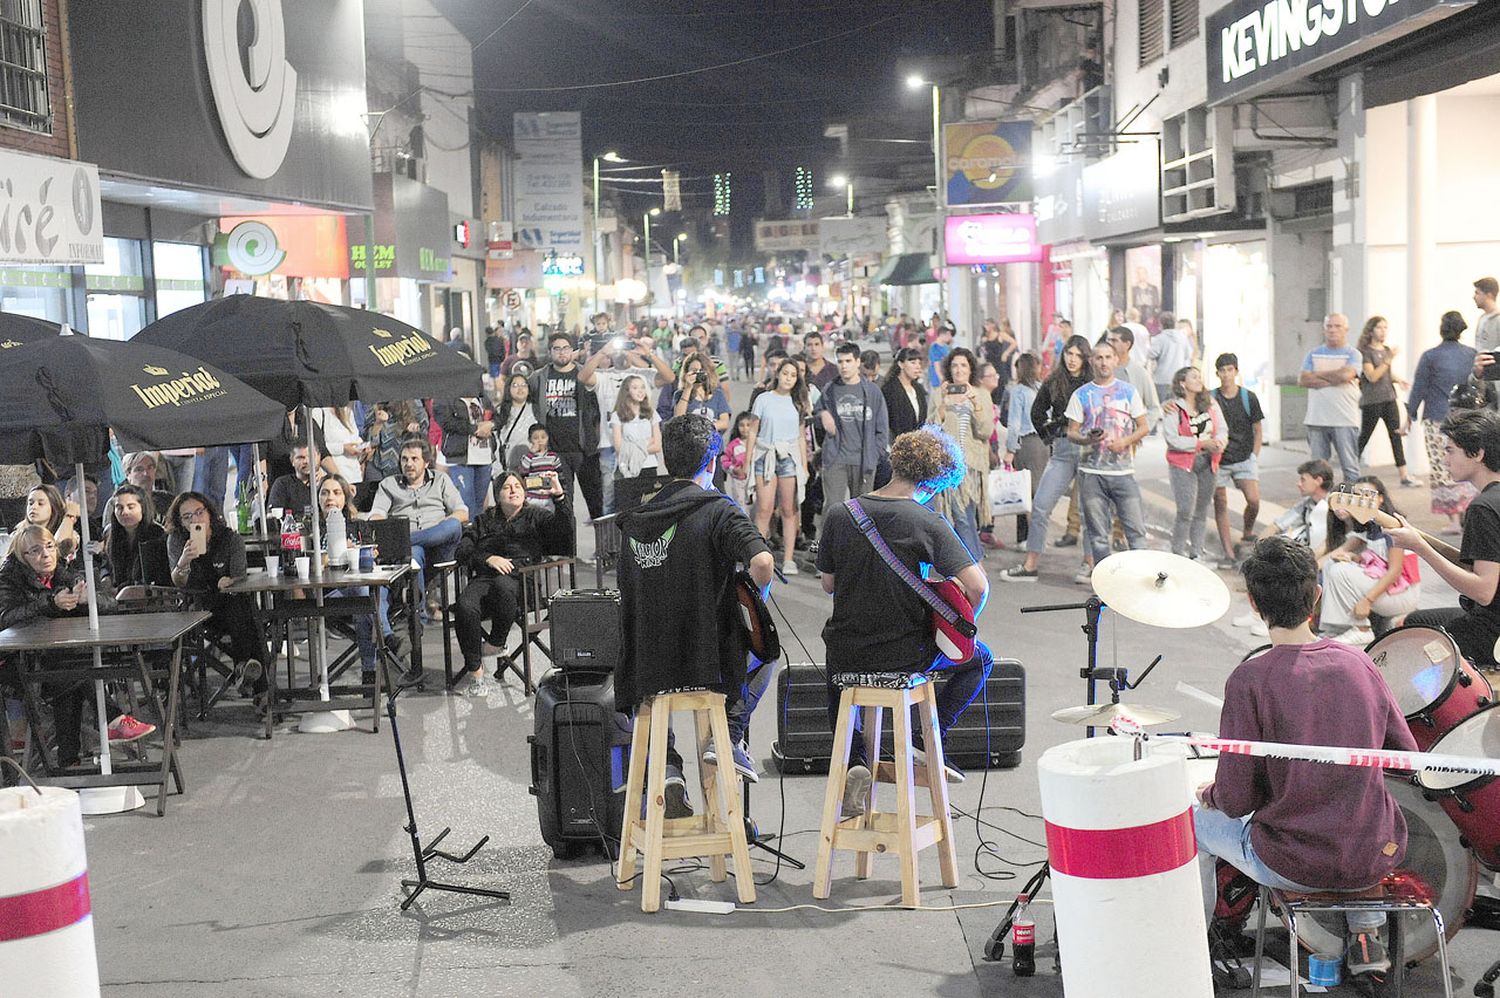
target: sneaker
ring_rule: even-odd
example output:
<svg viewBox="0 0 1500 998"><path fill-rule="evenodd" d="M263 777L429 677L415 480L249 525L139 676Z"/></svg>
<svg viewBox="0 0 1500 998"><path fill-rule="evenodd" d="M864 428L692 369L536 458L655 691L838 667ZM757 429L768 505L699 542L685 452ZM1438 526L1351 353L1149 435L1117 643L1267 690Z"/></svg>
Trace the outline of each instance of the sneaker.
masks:
<svg viewBox="0 0 1500 998"><path fill-rule="evenodd" d="M1077 585L1091 585L1092 572L1093 570L1092 566L1082 565L1073 578L1073 583Z"/></svg>
<svg viewBox="0 0 1500 998"><path fill-rule="evenodd" d="M1345 960L1348 973L1352 977L1363 974L1383 974L1390 970L1391 962L1384 943L1380 937L1379 930L1354 933L1349 935L1346 943Z"/></svg>
<svg viewBox="0 0 1500 998"><path fill-rule="evenodd" d="M1333 641L1360 647L1364 647L1373 642L1375 638L1372 628L1355 626L1348 629L1331 637Z"/></svg>
<svg viewBox="0 0 1500 998"><path fill-rule="evenodd" d="M783 575L790 576L800 574L799 568L794 560L787 559L783 564L781 570Z"/></svg>
<svg viewBox="0 0 1500 998"><path fill-rule="evenodd" d="M1063 548L1068 547L1079 545L1079 536L1074 534L1065 534L1054 543L1055 547Z"/></svg>
<svg viewBox="0 0 1500 998"><path fill-rule="evenodd" d="M754 783L759 783L759 776L753 760L743 745L735 743L732 753L735 770L749 782ZM703 753L702 760L704 765L717 766L717 751L714 743L710 742Z"/></svg>
<svg viewBox="0 0 1500 998"><path fill-rule="evenodd" d="M261 681L264 675L264 668L258 660L249 659L238 669L239 677L237 687L241 696L248 698L254 695L256 685Z"/></svg>
<svg viewBox="0 0 1500 998"><path fill-rule="evenodd" d="M462 691L464 696L474 698L487 697L491 691L493 684L483 674L482 670L476 673L471 681Z"/></svg>
<svg viewBox="0 0 1500 998"><path fill-rule="evenodd" d="M687 795L686 783L683 776L674 774L667 777L665 783L665 818L674 819L692 817L694 812Z"/></svg>
<svg viewBox="0 0 1500 998"><path fill-rule="evenodd" d="M156 730L156 725L142 722L127 713L118 717L108 725L107 732L109 742L133 742L152 733Z"/></svg>
<svg viewBox="0 0 1500 998"><path fill-rule="evenodd" d="M866 812L866 803L872 780L871 770L865 765L850 766L847 772L841 810L842 817L846 818L862 815Z"/></svg>
<svg viewBox="0 0 1500 998"><path fill-rule="evenodd" d="M1408 478L1400 482L1402 487L1411 488L1415 488L1422 487L1424 483L1420 480L1415 478Z"/></svg>
<svg viewBox="0 0 1500 998"><path fill-rule="evenodd" d="M1238 568L1238 562L1232 558L1220 558L1215 562L1215 566L1218 570L1225 571L1232 571Z"/></svg>
<svg viewBox="0 0 1500 998"><path fill-rule="evenodd" d="M952 784L963 783L967 779L965 774L945 758L944 773L946 782ZM925 749L914 745L911 751L914 765L921 768L927 768L927 760Z"/></svg>
<svg viewBox="0 0 1500 998"><path fill-rule="evenodd" d="M1023 565L1018 565L1006 569L999 573L1000 581L1020 583L1033 583L1038 581L1039 575L1038 570L1026 570Z"/></svg>

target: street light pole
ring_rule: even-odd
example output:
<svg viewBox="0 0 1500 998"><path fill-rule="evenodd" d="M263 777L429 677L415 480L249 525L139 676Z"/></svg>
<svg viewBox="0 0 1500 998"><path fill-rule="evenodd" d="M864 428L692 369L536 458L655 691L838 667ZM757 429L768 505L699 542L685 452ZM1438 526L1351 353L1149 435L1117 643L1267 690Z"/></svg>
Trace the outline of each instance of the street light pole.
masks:
<svg viewBox="0 0 1500 998"><path fill-rule="evenodd" d="M934 82L931 86L932 104L932 140L935 175L934 197L936 220L935 236L937 247L938 270L943 275L938 279L939 295L939 315L947 320L947 283L945 249L946 210L941 149L941 103L939 86Z"/></svg>
<svg viewBox="0 0 1500 998"><path fill-rule="evenodd" d="M602 235L600 231L600 209L601 187L600 164L601 160L616 163L627 162L616 152L610 151L601 156L593 157L593 233L595 276L594 287L594 314L601 312L600 286L603 282L603 270Z"/></svg>
<svg viewBox="0 0 1500 998"><path fill-rule="evenodd" d="M652 292L650 281L651 225L651 217L660 214L661 208L654 207L643 214L644 230L644 270L647 298L649 298ZM648 317L650 310L648 304L647 309Z"/></svg>

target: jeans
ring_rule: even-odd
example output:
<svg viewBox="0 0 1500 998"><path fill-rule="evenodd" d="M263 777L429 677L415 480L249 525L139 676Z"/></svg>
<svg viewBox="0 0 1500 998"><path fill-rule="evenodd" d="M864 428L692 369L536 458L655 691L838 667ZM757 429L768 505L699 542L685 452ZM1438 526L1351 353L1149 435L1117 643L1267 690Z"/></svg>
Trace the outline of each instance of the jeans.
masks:
<svg viewBox="0 0 1500 998"><path fill-rule="evenodd" d="M1194 804L1192 812L1207 919L1211 922L1217 896L1215 860L1221 858L1259 884L1299 893L1317 893L1320 889L1299 884L1281 876L1264 864L1256 854L1250 839L1250 817L1232 818L1220 811ZM1345 914L1350 932L1373 931L1385 924L1385 913L1377 911L1351 911Z"/></svg>
<svg viewBox="0 0 1500 998"><path fill-rule="evenodd" d="M835 465L824 468L821 475L824 485L823 519L820 525L820 536L830 511L852 496L858 497L874 489L874 469L862 469L853 465Z"/></svg>
<svg viewBox="0 0 1500 998"><path fill-rule="evenodd" d="M377 662L377 647L374 636L374 619L371 614L361 614L353 615L352 622L363 670L367 672L375 670ZM381 640L393 633L388 618L388 600L380 599L378 612ZM326 594L331 597L352 597L367 598L369 594L367 587L360 586L334 590ZM385 596L385 591L382 587L381 595Z"/></svg>
<svg viewBox="0 0 1500 998"><path fill-rule="evenodd" d="M977 520L978 510L977 501L955 510L952 525L959 538L976 562L982 562L984 550L979 537Z"/></svg>
<svg viewBox="0 0 1500 998"><path fill-rule="evenodd" d="M595 519L604 515L602 484L599 459L597 453L589 454L574 452L557 452L563 464L559 472L560 482L565 492L571 498L575 478L584 497L591 519Z"/></svg>
<svg viewBox="0 0 1500 998"><path fill-rule="evenodd" d="M1029 522L1029 533L1027 539L1027 552L1040 554L1045 548L1052 510L1058 502L1069 495L1076 476L1079 459L1079 447L1067 439L1058 439L1052 446L1051 456L1042 472L1033 497L1033 507Z"/></svg>
<svg viewBox="0 0 1500 998"><path fill-rule="evenodd" d="M1172 553L1182 556L1199 557L1202 552L1208 511L1212 504L1215 487L1215 474L1211 455L1205 452L1197 454L1191 470L1169 465L1169 470L1176 506L1176 511L1172 539Z"/></svg>
<svg viewBox="0 0 1500 998"><path fill-rule="evenodd" d="M612 447L601 447L598 453L598 460L601 478L602 508L606 515L616 512L614 474L618 464L618 456L616 450Z"/></svg>
<svg viewBox="0 0 1500 998"><path fill-rule="evenodd" d="M1084 472L1079 475L1080 500L1083 510L1087 537L1096 565L1110 555L1112 522L1111 507L1121 520L1129 548L1134 551L1146 546L1144 518L1139 488L1133 474L1121 475L1104 475Z"/></svg>
<svg viewBox="0 0 1500 998"><path fill-rule="evenodd" d="M222 446L205 448L205 453L196 459L192 488L208 497L211 508L224 511L227 487L229 448Z"/></svg>
<svg viewBox="0 0 1500 998"><path fill-rule="evenodd" d="M1308 425L1307 432L1312 458L1327 460L1336 465L1335 470L1340 473L1342 482L1354 482L1359 476L1359 428L1351 426L1318 426Z"/></svg>
<svg viewBox="0 0 1500 998"><path fill-rule="evenodd" d="M455 464L449 466L448 473L469 511L471 519L477 518L484 508L485 499L488 492L493 468L489 464L479 465Z"/></svg>
<svg viewBox="0 0 1500 998"><path fill-rule="evenodd" d="M425 593L425 568L427 561L442 562L451 560L462 535L462 526L451 517L446 517L437 524L431 527L416 531L411 534L412 555L418 566L418 585Z"/></svg>
<svg viewBox="0 0 1500 998"><path fill-rule="evenodd" d="M956 663L939 653L925 671L931 681L935 681L934 673L944 673L944 680L936 695L936 710L940 737L945 739L946 733L978 695L993 669L993 657L989 648L981 641L976 641L974 655L965 663ZM831 730L837 730L838 710L841 692L832 681L838 670L830 666L826 671L828 696L828 711ZM863 738L856 736L851 744L850 765L868 765ZM912 729L914 738L920 741L919 730L914 707ZM894 669L890 671L913 671Z"/></svg>

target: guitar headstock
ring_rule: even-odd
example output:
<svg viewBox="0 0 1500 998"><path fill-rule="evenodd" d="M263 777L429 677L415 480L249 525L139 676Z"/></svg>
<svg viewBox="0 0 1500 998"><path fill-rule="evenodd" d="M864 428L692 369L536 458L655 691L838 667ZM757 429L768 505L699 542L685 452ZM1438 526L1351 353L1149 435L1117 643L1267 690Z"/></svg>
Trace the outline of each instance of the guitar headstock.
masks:
<svg viewBox="0 0 1500 998"><path fill-rule="evenodd" d="M1330 511L1344 510L1350 518L1362 524L1366 524L1372 521L1380 522L1384 525L1393 525L1396 521L1381 509L1382 499L1379 494L1356 492L1346 485L1341 485L1329 494L1327 500Z"/></svg>

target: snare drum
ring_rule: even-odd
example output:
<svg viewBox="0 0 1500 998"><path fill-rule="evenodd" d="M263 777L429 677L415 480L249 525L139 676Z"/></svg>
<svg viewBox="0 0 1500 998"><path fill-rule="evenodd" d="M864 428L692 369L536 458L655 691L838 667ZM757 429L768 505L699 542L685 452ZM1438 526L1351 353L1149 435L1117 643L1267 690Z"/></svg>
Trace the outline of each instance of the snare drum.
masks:
<svg viewBox="0 0 1500 998"><path fill-rule="evenodd" d="M1464 842L1487 868L1500 872L1500 781L1488 774L1456 773L1425 770L1418 774L1417 782L1429 799L1436 799L1462 834ZM1431 750L1435 753L1486 758L1500 758L1500 705L1492 705L1464 720L1438 740Z"/></svg>
<svg viewBox="0 0 1500 998"><path fill-rule="evenodd" d="M1368 646L1366 652L1386 680L1404 714L1419 750L1426 751L1462 721L1493 702L1494 694L1490 684L1461 654L1455 642L1444 630L1421 626L1409 626L1392 630Z"/></svg>

